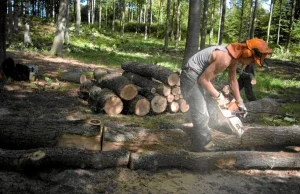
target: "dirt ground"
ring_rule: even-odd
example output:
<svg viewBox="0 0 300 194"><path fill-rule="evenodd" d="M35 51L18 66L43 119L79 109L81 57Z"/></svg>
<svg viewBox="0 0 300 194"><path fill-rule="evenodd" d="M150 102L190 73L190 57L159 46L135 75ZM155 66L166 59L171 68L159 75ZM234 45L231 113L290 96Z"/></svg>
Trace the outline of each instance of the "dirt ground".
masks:
<svg viewBox="0 0 300 194"><path fill-rule="evenodd" d="M0 193L53 193L57 194L62 193L128 193L204 193L208 194L217 193L300 193L300 171L296 170L239 170L217 170L209 172L194 172L181 169L161 169L155 172L140 170L135 171L124 168L116 168L114 169L97 170L85 169L50 169L42 171L8 171L4 169L0 169ZM48 82L41 80L36 82L8 82L4 88L0 95L0 116L4 116L10 114L17 116L43 118L64 118L68 120L85 119L102 115L94 115L90 110L86 102L78 97L78 85L65 82ZM97 66L93 64L85 64L65 58L53 58L37 54L33 54L18 52L8 52L8 56L10 56L17 62L24 64L31 64L38 65L40 73L51 78L53 81L58 76L58 72L65 70L86 70L91 71ZM283 72L273 66L275 69L269 70L276 72ZM290 76L299 76L298 68L296 73ZM116 116L112 120L119 119Z"/></svg>

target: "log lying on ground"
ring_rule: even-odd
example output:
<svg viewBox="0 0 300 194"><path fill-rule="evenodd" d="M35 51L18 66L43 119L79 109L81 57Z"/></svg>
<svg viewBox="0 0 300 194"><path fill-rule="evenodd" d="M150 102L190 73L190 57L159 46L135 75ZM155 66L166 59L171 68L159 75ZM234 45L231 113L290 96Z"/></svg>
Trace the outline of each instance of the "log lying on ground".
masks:
<svg viewBox="0 0 300 194"><path fill-rule="evenodd" d="M43 147L52 147L56 145L60 142L62 137L69 134L74 136L78 136L89 139L91 137L95 138L97 142L101 141L99 136L100 132L99 122L97 125L93 120L92 122L83 120L68 121L64 120L31 118L21 117L4 116L0 118L0 147L7 149L27 149Z"/></svg>
<svg viewBox="0 0 300 194"><path fill-rule="evenodd" d="M88 99L89 95L89 93L91 89L95 84L92 80L88 80L80 84L79 91L80 92L79 96L84 99Z"/></svg>
<svg viewBox="0 0 300 194"><path fill-rule="evenodd" d="M186 134L183 130L177 129L152 130L147 128L129 125L112 123L108 123L104 125L103 138L103 151L122 148L122 147L130 150L135 151L142 149L151 149L164 146L167 147L172 147L178 149L190 149L190 143L189 139Z"/></svg>
<svg viewBox="0 0 300 194"><path fill-rule="evenodd" d="M124 107L123 112L126 112L126 114L134 114L138 116L144 116L148 114L150 110L150 104L149 100L144 97L140 95L137 95L134 99L130 101L124 102Z"/></svg>
<svg viewBox="0 0 300 194"><path fill-rule="evenodd" d="M150 101L151 109L152 112L157 114L161 113L165 111L167 107L167 102L166 98L160 95L156 94L151 94L144 96Z"/></svg>
<svg viewBox="0 0 300 194"><path fill-rule="evenodd" d="M44 148L46 149L22 150L6 150L0 149L0 168L5 169L15 170L28 169L35 169L40 168L44 169L55 168L84 168L101 169L115 167L126 167L128 164L130 153L129 151L124 149L104 152L99 152L70 148Z"/></svg>
<svg viewBox="0 0 300 194"><path fill-rule="evenodd" d="M195 153L183 151L179 152L169 153L161 152L163 153L154 152L131 153L130 160L130 169L141 169L154 170L162 168L182 168L190 170L202 171L206 171L213 170L218 168L227 169L300 169L300 153L272 152L239 151L231 152L209 152Z"/></svg>
<svg viewBox="0 0 300 194"><path fill-rule="evenodd" d="M138 74L138 75L147 77L151 77L156 79L168 85L173 86L177 84L179 80L179 75L176 73L166 68L159 66L151 64L147 64L135 62L123 62L121 66L123 70Z"/></svg>
<svg viewBox="0 0 300 194"><path fill-rule="evenodd" d="M102 110L109 115L116 115L120 113L123 109L123 103L121 99L111 90L107 88L101 89L100 87L94 86L93 86L90 91L90 94L89 103L94 111L97 112L102 111Z"/></svg>
<svg viewBox="0 0 300 194"><path fill-rule="evenodd" d="M79 71L66 71L62 73L59 79L59 80L64 81L76 83L80 84L80 80L82 73L82 72L78 70Z"/></svg>
<svg viewBox="0 0 300 194"><path fill-rule="evenodd" d="M171 94L171 87L165 84L161 84L157 89L156 87L156 93L157 93L163 96L167 96Z"/></svg>
<svg viewBox="0 0 300 194"><path fill-rule="evenodd" d="M181 90L180 87L176 86L177 87L173 87L171 90L171 93L174 95L180 95L181 94Z"/></svg>
<svg viewBox="0 0 300 194"><path fill-rule="evenodd" d="M115 73L109 73L111 74L106 74L103 78L102 76L102 81L98 83L101 88L107 88L112 90L121 98L125 100L132 100L138 93L138 91L135 85L129 80L123 76L120 75Z"/></svg>
<svg viewBox="0 0 300 194"><path fill-rule="evenodd" d="M169 112L173 113L177 113L179 110L179 106L178 102L173 101L173 102L168 103L168 107L167 108Z"/></svg>
<svg viewBox="0 0 300 194"><path fill-rule="evenodd" d="M108 73L107 70L105 70L101 68L96 68L93 73L93 75L94 79L98 81L99 79L100 81L102 77L103 77Z"/></svg>

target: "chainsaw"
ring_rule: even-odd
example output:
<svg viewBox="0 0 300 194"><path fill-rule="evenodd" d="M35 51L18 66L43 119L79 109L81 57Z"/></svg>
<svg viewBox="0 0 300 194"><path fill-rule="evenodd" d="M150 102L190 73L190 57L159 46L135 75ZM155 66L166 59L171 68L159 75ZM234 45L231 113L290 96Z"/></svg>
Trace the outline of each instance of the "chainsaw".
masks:
<svg viewBox="0 0 300 194"><path fill-rule="evenodd" d="M219 117L221 117L229 126L233 133L237 135L239 137L241 137L244 132L244 128L245 128L241 120L246 112L242 111L240 111L238 106L235 100L232 96L227 94L224 91L225 95L224 94L225 98L227 101L226 106L224 107L218 106L219 112Z"/></svg>

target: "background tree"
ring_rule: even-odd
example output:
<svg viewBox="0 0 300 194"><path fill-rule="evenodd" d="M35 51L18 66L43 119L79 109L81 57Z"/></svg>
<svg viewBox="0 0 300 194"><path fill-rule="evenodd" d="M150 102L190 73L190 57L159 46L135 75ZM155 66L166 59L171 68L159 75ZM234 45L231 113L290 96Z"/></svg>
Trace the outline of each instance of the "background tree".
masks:
<svg viewBox="0 0 300 194"><path fill-rule="evenodd" d="M62 55L63 49L64 35L66 27L67 13L67 11L69 0L60 0L59 13L57 23L57 28L56 30L54 39L50 53L52 55Z"/></svg>
<svg viewBox="0 0 300 194"><path fill-rule="evenodd" d="M183 62L183 66L187 63L188 59L198 51L199 43L200 24L201 8L201 0L190 0L189 5L188 27L187 31L187 35L186 40L184 57Z"/></svg>
<svg viewBox="0 0 300 194"><path fill-rule="evenodd" d="M200 49L204 49L205 48L206 36L207 19L208 11L208 6L209 2L208 0L204 0L203 14L202 21L201 39L200 45Z"/></svg>
<svg viewBox="0 0 300 194"><path fill-rule="evenodd" d="M6 25L6 21L7 5L7 1L5 0L4 1L0 1L0 64L6 57ZM0 65L0 72L2 72L2 68Z"/></svg>
<svg viewBox="0 0 300 194"><path fill-rule="evenodd" d="M266 41L268 44L269 40L270 32L272 17L273 13L273 9L275 0L271 0L270 9L269 20L267 34L267 39Z"/></svg>
<svg viewBox="0 0 300 194"><path fill-rule="evenodd" d="M167 14L165 26L165 33L164 50L166 51L168 49L168 45L169 31L169 26L170 14L171 0L167 0Z"/></svg>
<svg viewBox="0 0 300 194"><path fill-rule="evenodd" d="M277 37L276 44L279 45L280 36L281 24L281 18L282 4L282 0L279 0L279 18L278 22Z"/></svg>
<svg viewBox="0 0 300 194"><path fill-rule="evenodd" d="M25 4L25 10L24 25L24 44L26 47L31 43L30 28L29 10L30 3L28 2L30 1L26 1Z"/></svg>
<svg viewBox="0 0 300 194"><path fill-rule="evenodd" d="M221 45L223 40L223 35L225 23L226 6L226 0L221 0L222 9L221 14L220 24L219 29L218 40L218 44Z"/></svg>
<svg viewBox="0 0 300 194"><path fill-rule="evenodd" d="M76 32L78 36L80 32L81 18L81 11L80 0L76 0Z"/></svg>
<svg viewBox="0 0 300 194"><path fill-rule="evenodd" d="M255 0L255 4L254 5L252 19L250 31L250 38L253 38L254 37L255 25L257 12L258 4L258 0Z"/></svg>
<svg viewBox="0 0 300 194"><path fill-rule="evenodd" d="M291 8L290 19L288 31L287 35L287 39L286 43L285 48L287 51L288 53L289 51L290 44L291 40L291 37L293 26L295 14L296 0L291 0Z"/></svg>

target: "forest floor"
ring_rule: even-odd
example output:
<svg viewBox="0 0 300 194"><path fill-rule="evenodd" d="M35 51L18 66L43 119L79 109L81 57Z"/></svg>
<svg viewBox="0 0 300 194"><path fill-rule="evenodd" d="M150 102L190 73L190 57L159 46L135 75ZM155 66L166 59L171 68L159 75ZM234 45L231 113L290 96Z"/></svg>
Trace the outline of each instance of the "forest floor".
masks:
<svg viewBox="0 0 300 194"><path fill-rule="evenodd" d="M102 170L80 169L49 169L45 171L32 172L12 171L0 170L0 193L53 193L58 194L73 193L161 193L204 193L208 194L219 193L300 193L300 171L296 170L218 170L207 172L194 172L181 169L161 169L155 172L151 171L139 170L134 171L126 168L111 168ZM102 116L93 114L90 110L86 102L78 97L78 84L73 84L65 82L54 82L60 71L67 70L84 69L91 71L97 66L94 64L84 64L77 61L65 58L52 58L44 55L16 52L8 52L8 56L12 57L16 63L29 64L33 64L39 66L39 72L45 76L49 77L52 81L21 82L11 81L6 84L0 95L0 116L4 116L8 114L13 114L17 116L58 119L64 118L68 120L84 119ZM300 80L300 74L299 65L290 62L285 65L272 65L273 72L277 74L279 73ZM170 123L174 120L172 117L179 117L175 114L170 116ZM121 118L119 117L109 118L115 120ZM292 97L298 101L299 96Z"/></svg>

